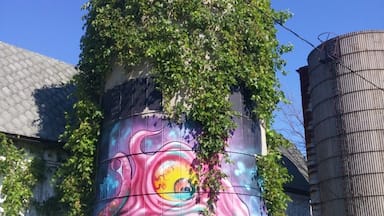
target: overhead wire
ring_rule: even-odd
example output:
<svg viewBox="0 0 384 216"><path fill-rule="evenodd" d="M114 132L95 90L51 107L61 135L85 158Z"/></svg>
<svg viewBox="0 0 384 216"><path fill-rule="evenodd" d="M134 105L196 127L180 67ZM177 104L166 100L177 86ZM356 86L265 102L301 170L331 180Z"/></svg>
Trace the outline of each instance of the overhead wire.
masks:
<svg viewBox="0 0 384 216"><path fill-rule="evenodd" d="M292 29L288 27L280 20L264 12L263 10L259 9L262 13L272 19L275 24L277 24L287 31L289 32L302 41L312 47L312 48L321 52L322 50L317 46L316 46L307 39L302 36L298 33ZM327 57L334 61L338 64L346 69L353 74L357 76L371 85L377 89L383 91L384 93L384 88L379 86L372 81L368 79L351 68L351 67L344 64L338 60L335 56L329 55L329 53L326 53Z"/></svg>

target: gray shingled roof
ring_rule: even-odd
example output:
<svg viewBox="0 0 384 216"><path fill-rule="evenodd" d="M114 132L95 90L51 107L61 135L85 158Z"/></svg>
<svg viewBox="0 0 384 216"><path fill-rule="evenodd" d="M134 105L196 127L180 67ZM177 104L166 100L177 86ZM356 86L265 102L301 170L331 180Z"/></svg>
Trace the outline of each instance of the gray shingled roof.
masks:
<svg viewBox="0 0 384 216"><path fill-rule="evenodd" d="M283 157L283 162L286 167L288 171L293 177L292 181L285 185L286 189L304 192L309 195L309 181L308 172L305 159L298 149L297 150L296 146L292 145L291 147L287 148L280 148L280 152L282 153Z"/></svg>
<svg viewBox="0 0 384 216"><path fill-rule="evenodd" d="M73 101L66 97L75 89L67 83L77 71L73 66L45 56L32 52L1 42L0 43L0 132L29 137L51 140L55 141L63 130L65 125L64 112L72 107Z"/></svg>
<svg viewBox="0 0 384 216"><path fill-rule="evenodd" d="M292 162L307 181L309 180L308 171L305 158L303 156L297 148L297 147L292 144L292 146L288 148L280 148L280 151L282 154L284 156Z"/></svg>

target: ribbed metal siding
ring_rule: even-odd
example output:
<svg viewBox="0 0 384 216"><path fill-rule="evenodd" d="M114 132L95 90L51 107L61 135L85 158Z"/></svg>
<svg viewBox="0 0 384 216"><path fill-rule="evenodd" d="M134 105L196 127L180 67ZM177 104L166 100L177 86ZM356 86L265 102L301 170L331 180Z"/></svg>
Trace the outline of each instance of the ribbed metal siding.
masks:
<svg viewBox="0 0 384 216"><path fill-rule="evenodd" d="M310 93L312 109L312 121L313 133L312 142L316 151L315 158L308 158L318 167L316 176L310 175L310 179L315 178L319 188L320 198L315 215L335 216L350 215L384 215L384 120L384 91L379 88L384 88L384 31L368 31L348 34L330 40L322 44L310 54L308 59L309 67ZM311 194L315 199L318 194Z"/></svg>

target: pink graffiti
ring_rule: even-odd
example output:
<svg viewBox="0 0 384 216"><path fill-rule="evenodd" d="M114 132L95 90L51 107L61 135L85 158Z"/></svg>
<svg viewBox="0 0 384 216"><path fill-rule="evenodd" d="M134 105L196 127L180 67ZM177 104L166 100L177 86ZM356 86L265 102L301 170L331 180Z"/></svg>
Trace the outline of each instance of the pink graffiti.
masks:
<svg viewBox="0 0 384 216"><path fill-rule="evenodd" d="M161 181L164 176L157 174L176 171L171 167L175 164L191 164L195 157L194 153L188 145L179 141L174 141L163 144L161 148L154 154L145 154L141 149L141 143L146 137L159 134L162 131L153 131L141 130L134 134L128 143L129 147L130 155L128 156L121 153L117 153L110 162L109 169L117 174L118 178L116 180L120 183L119 187L116 191L114 197L97 215L110 216L115 215L156 216L160 215L169 216L185 215L192 216L199 215L200 212L206 208L207 195L201 192L200 203L196 202L197 196L197 192L193 193L193 183L187 179L181 178L174 182L174 192L186 192L187 196L178 196L178 193L163 194L159 194L159 190L164 189L167 185L154 183ZM248 209L236 194L228 179L223 179L222 183L225 189L225 193L220 193L215 215L225 216L229 215L238 216L245 216L249 215Z"/></svg>

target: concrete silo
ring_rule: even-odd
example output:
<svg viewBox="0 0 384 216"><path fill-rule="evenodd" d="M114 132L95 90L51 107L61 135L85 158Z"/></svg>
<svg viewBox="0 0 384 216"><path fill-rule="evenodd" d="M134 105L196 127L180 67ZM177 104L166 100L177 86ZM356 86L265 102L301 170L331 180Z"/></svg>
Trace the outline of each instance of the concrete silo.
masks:
<svg viewBox="0 0 384 216"><path fill-rule="evenodd" d="M352 215L384 215L384 31L363 31L342 35L324 42L310 53L308 59L308 66L299 69L302 86L303 107L305 120L308 161L311 189L311 195L313 215L335 216Z"/></svg>
<svg viewBox="0 0 384 216"><path fill-rule="evenodd" d="M195 149L198 144L195 138L201 128L192 122L185 121L179 124L165 119L162 110L162 95L155 87L155 83L149 75L150 65L142 64L128 71L120 67L116 66L106 81L105 93L103 99L103 106L105 114L104 125L102 132L102 140L98 149L97 197L94 215L162 215L166 216L185 215L198 215L206 208L207 194L196 186L193 164L195 157ZM265 204L261 197L261 190L256 177L255 154L261 154L266 152L265 133L261 125L247 116L248 111L244 108L244 100L240 91L235 91L230 98L233 104L233 109L242 114L234 119L238 126L229 141L227 150L233 163L229 164L223 164L222 169L229 176L221 181L226 190L220 191L219 200L216 207L216 215L267 216Z"/></svg>

